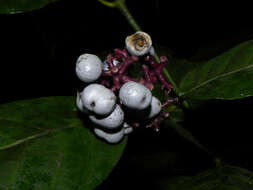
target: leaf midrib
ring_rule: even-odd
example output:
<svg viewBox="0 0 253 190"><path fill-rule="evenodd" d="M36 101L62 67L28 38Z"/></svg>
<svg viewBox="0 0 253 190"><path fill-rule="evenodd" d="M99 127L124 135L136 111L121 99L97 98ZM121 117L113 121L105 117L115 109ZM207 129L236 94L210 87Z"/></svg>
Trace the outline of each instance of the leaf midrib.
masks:
<svg viewBox="0 0 253 190"><path fill-rule="evenodd" d="M248 69L253 68L253 64L249 65L246 67L242 67L244 68L237 69L233 71L219 75L208 80L202 83L201 83L193 88L192 88L189 90L185 92L180 92L179 95L180 97L184 96L184 95L189 93L209 83L217 79L218 79L228 76L228 75L243 71L243 70L247 70Z"/></svg>
<svg viewBox="0 0 253 190"><path fill-rule="evenodd" d="M40 138L41 137L46 136L54 132L67 129L71 129L79 126L71 125L66 127L61 127L53 129L48 129L42 132L38 133L35 134L21 139L16 140L16 141L6 145L2 146L0 146L0 151L6 150L17 146L21 144L23 144L28 141L30 141L34 139Z"/></svg>

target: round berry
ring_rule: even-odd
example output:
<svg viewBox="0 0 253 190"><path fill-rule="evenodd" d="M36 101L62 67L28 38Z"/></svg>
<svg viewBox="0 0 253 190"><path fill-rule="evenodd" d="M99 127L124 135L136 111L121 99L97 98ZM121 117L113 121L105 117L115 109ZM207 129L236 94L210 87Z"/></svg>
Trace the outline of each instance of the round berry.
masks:
<svg viewBox="0 0 253 190"><path fill-rule="evenodd" d="M83 106L83 102L82 102L80 93L77 91L76 101L76 105L79 111L81 111L83 113L87 114L88 112L88 110Z"/></svg>
<svg viewBox="0 0 253 190"><path fill-rule="evenodd" d="M151 109L148 117L151 118L155 116L160 113L161 109L162 109L162 105L160 101L160 100L153 96L151 102Z"/></svg>
<svg viewBox="0 0 253 190"><path fill-rule="evenodd" d="M122 124L124 120L124 113L118 104L116 107L112 113L108 116L103 118L97 117L94 115L90 115L89 117L91 121L98 125L108 129L113 129L117 128L122 125Z"/></svg>
<svg viewBox="0 0 253 190"><path fill-rule="evenodd" d="M129 108L133 109L142 110L146 108L150 105L152 97L151 91L147 88L141 84L138 84L140 83L130 81L130 82L125 83L120 89L119 93L119 97L122 104Z"/></svg>
<svg viewBox="0 0 253 190"><path fill-rule="evenodd" d="M116 97L114 93L109 89L99 84L90 84L85 88L81 94L81 98L83 103L83 105L86 109L95 113L95 114L102 115L107 115L111 113L114 109L116 105Z"/></svg>
<svg viewBox="0 0 253 190"><path fill-rule="evenodd" d="M95 135L103 139L109 143L114 144L119 143L124 137L124 132L123 127L120 131L113 133L109 133L97 128L94 128L94 131Z"/></svg>
<svg viewBox="0 0 253 190"><path fill-rule="evenodd" d="M102 62L99 58L98 56L91 54L83 54L77 59L76 66L76 74L79 79L84 82L88 83L96 81L100 76L102 72L103 67L103 63Z"/></svg>
<svg viewBox="0 0 253 190"><path fill-rule="evenodd" d="M129 124L128 125L125 121L123 125L124 131L125 136L126 134L130 134L133 130L133 126L132 128Z"/></svg>

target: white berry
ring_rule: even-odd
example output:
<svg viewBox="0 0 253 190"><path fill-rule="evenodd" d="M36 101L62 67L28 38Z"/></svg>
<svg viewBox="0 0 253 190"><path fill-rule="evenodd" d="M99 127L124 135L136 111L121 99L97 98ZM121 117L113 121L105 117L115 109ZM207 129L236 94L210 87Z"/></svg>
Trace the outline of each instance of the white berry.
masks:
<svg viewBox="0 0 253 190"><path fill-rule="evenodd" d="M129 134L133 131L133 127L132 127L128 124L125 122L123 125L124 130L124 134Z"/></svg>
<svg viewBox="0 0 253 190"><path fill-rule="evenodd" d="M139 31L134 34L126 37L125 42L126 47L129 53L136 56L141 56L145 54L149 53L152 46L152 42L151 38L147 33L140 31Z"/></svg>
<svg viewBox="0 0 253 190"><path fill-rule="evenodd" d="M112 113L108 116L103 118L95 117L97 116L91 115L89 116L90 120L94 122L96 124L105 128L109 129L113 129L117 128L122 125L122 124L124 120L124 113L118 104L116 107Z"/></svg>
<svg viewBox="0 0 253 190"><path fill-rule="evenodd" d="M85 88L81 94L81 98L84 106L87 110L91 111L99 115L107 115L111 113L114 109L116 105L116 97L114 93L109 89L108 89L102 85L98 84L90 84Z"/></svg>
<svg viewBox="0 0 253 190"><path fill-rule="evenodd" d="M149 51L150 55L153 56L155 55L155 50L153 46L152 45Z"/></svg>
<svg viewBox="0 0 253 190"><path fill-rule="evenodd" d="M88 83L96 81L100 76L102 72L103 67L103 63L101 61L98 56L91 54L83 54L77 59L76 66L76 74L78 78L84 82Z"/></svg>
<svg viewBox="0 0 253 190"><path fill-rule="evenodd" d="M79 111L80 111L86 114L88 113L88 110L83 106L83 102L82 102L80 93L77 91L76 101L76 105Z"/></svg>
<svg viewBox="0 0 253 190"><path fill-rule="evenodd" d="M97 128L94 128L94 131L95 135L103 139L109 143L114 144L118 143L119 142L123 139L124 135L124 131L123 127L120 131L113 133L109 133Z"/></svg>
<svg viewBox="0 0 253 190"><path fill-rule="evenodd" d="M160 113L161 109L162 109L162 105L160 101L160 100L153 96L151 102L151 109L148 117L151 118L155 116L159 113Z"/></svg>
<svg viewBox="0 0 253 190"><path fill-rule="evenodd" d="M121 88L119 92L119 96L121 103L129 108L133 109L142 110L146 108L150 105L152 97L151 91L147 88L141 84L138 84L140 83L130 81L130 82L125 83Z"/></svg>

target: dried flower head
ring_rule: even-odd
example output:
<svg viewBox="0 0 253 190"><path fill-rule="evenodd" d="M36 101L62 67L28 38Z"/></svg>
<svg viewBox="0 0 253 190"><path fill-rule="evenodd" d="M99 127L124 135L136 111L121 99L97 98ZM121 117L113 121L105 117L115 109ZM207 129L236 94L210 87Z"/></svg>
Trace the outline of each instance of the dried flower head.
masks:
<svg viewBox="0 0 253 190"><path fill-rule="evenodd" d="M126 47L130 54L137 56L141 56L145 54L149 53L150 50L152 46L152 42L151 38L147 33L140 31L137 32L132 35L128 36L127 36L125 41Z"/></svg>

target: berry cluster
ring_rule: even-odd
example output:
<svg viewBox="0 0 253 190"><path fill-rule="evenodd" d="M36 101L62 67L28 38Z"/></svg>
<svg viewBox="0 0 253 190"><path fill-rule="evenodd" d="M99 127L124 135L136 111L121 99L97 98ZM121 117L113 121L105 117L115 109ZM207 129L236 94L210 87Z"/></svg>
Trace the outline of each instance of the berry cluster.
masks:
<svg viewBox="0 0 253 190"><path fill-rule="evenodd" d="M160 65L153 60L154 51L151 39L149 35L143 32L138 32L126 38L126 49L115 49L113 54L109 54L103 63L96 55L90 54L84 54L79 57L76 63L76 74L79 79L87 84L81 93L77 93L76 103L79 110L88 115L89 119L95 124L94 133L99 137L110 143L117 143L123 139L124 135L131 133L134 127L138 127L143 119L146 127L154 127L155 131L159 131L159 122L168 117L168 113L162 112L162 108L175 102L177 100L169 97L171 86L164 78L162 72L167 60L164 56L160 57ZM147 64L142 64L143 77L136 79L131 78L128 73L132 65L141 59ZM153 96L151 92L154 88L154 84L160 82L166 98L165 102L161 103L159 99Z"/></svg>

